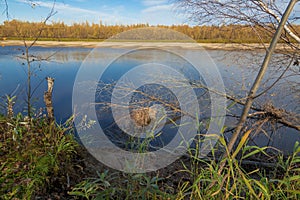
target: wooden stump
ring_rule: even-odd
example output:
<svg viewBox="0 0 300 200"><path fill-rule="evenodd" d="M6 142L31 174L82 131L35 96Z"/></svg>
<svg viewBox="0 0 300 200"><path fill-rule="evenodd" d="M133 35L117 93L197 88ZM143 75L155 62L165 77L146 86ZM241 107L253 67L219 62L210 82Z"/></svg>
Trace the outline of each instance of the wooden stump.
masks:
<svg viewBox="0 0 300 200"><path fill-rule="evenodd" d="M14 115L13 107L15 103L14 98L15 100L15 96L13 97L8 96L10 95L5 96L7 97L7 116L8 118L12 118Z"/></svg>
<svg viewBox="0 0 300 200"><path fill-rule="evenodd" d="M54 79L50 77L48 77L46 78L48 85L48 89L44 94L44 101L46 105L48 119L50 120L51 123L54 119L54 111L52 101L52 96L54 81Z"/></svg>

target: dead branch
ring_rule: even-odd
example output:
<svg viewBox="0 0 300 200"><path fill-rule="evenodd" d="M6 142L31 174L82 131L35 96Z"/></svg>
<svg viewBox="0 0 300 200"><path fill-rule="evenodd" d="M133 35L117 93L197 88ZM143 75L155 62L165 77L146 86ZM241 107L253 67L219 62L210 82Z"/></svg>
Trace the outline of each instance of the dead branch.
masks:
<svg viewBox="0 0 300 200"><path fill-rule="evenodd" d="M5 7L4 12L7 18L8 20L9 18L9 8L7 0L4 0Z"/></svg>
<svg viewBox="0 0 300 200"><path fill-rule="evenodd" d="M262 80L268 67L270 60L271 57L275 49L277 43L279 39L290 14L292 11L297 1L298 0L291 0L282 18L274 36L267 52L264 60L262 64L259 72L254 82L250 91L245 105L242 113L241 118L234 133L231 138L228 144L228 152L232 151L234 146L243 127L243 126L247 119L247 116L251 108L251 106L254 100L254 98ZM219 169L218 173L221 174L225 165L225 162L222 162ZM224 154L224 157L227 157L227 154Z"/></svg>
<svg viewBox="0 0 300 200"><path fill-rule="evenodd" d="M275 18L278 23L281 21L281 18L267 6L264 2L265 1L260 0L258 1L257 1L261 8L267 13L274 18ZM299 43L300 43L300 38L295 34L293 32L285 23L284 28L284 30L295 40Z"/></svg>
<svg viewBox="0 0 300 200"><path fill-rule="evenodd" d="M297 130L300 131L300 126L299 117L297 117L295 113L289 112L287 110L275 108L274 106L270 109L264 105L260 108L251 105L250 108L252 110L263 113L264 115L259 116L262 118L266 118L264 116L272 117L270 119L276 120L277 122L286 126ZM246 102L244 99L240 99L233 96L227 94L223 94L217 91L210 89L203 85L196 84L192 84L195 86L193 87L198 87L205 88L211 92L212 92L219 95L224 96L228 99L240 105L245 106ZM276 114L278 114L278 110L280 110L281 115L286 117L279 117L281 116ZM247 116L251 116L251 113L250 115ZM259 95L255 96L256 97Z"/></svg>

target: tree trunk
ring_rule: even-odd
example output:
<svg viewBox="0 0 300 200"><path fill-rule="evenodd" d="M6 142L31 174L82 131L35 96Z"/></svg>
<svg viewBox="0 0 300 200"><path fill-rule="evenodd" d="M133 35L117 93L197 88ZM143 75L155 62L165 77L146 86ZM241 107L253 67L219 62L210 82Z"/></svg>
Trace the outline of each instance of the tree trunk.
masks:
<svg viewBox="0 0 300 200"><path fill-rule="evenodd" d="M272 55L275 49L277 43L279 39L290 14L293 9L294 6L298 0L291 0L280 22L269 48L268 49L265 58L258 74L255 81L254 82L250 91L249 92L246 103L244 107L242 115L234 133L231 138L227 146L228 150L228 152L231 152L245 123L247 119L248 114L251 107L257 91L259 88L261 82L267 69ZM219 173L220 175L224 167L225 163L224 161L220 166ZM225 154L224 157L227 157L227 154Z"/></svg>

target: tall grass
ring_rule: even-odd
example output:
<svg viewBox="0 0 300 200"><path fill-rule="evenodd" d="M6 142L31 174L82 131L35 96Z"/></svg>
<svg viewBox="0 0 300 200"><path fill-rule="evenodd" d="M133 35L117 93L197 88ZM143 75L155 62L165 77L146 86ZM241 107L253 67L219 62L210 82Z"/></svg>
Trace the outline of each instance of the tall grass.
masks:
<svg viewBox="0 0 300 200"><path fill-rule="evenodd" d="M280 154L274 158L267 153L267 147L247 146L248 136L251 131L248 131L241 140L233 154L228 152L228 156L222 160L218 160L217 156L213 154L208 158L199 158L197 154L197 148L188 150L189 159L181 159L180 165L176 165L175 169L171 167L172 172L167 168L159 170L154 173L140 174L124 174L120 173L110 176L108 171L100 174L98 178L86 180L77 185L69 195L84 197L87 199L292 199L300 199L300 147L299 142L295 142L294 152L287 158ZM258 162L253 165L243 163L250 158L264 156L266 159L271 158L277 162L269 166L262 165ZM227 151L225 139L221 137L219 145ZM219 170L221 162L227 162L221 173ZM172 175L167 175L163 171L167 171Z"/></svg>
<svg viewBox="0 0 300 200"><path fill-rule="evenodd" d="M194 148L189 148L186 155L168 167L151 173L137 174L127 174L106 168L99 170L95 177L88 173L88 177L79 175L70 185L71 175L78 173L75 169L77 164L73 162L77 155L82 153L73 137L65 133L71 130L71 126L60 126L54 123L50 123L45 119L34 116L31 120L19 114L13 117L0 116L0 199L33 199L42 198L60 188L59 194L64 194L65 199L196 199L300 199L300 144L296 141L293 152L287 157L281 154L270 154L267 147L248 146L247 143L251 130L247 131L241 139L234 152L229 153L225 139L221 137L218 144L218 149L223 149L227 156L221 157L213 150L211 154L205 158L200 158L198 154L200 146L199 141L195 142ZM246 162L253 158L261 158L262 162ZM220 165L225 162L224 168L220 172ZM141 144L139 151L144 151L144 145Z"/></svg>
<svg viewBox="0 0 300 200"><path fill-rule="evenodd" d="M67 178L72 168L71 158L75 156L77 144L71 135L64 134L69 130L69 127L59 126L53 123L49 124L46 119L38 118L32 118L24 117L19 113L16 117L9 118L2 116L0 118L0 190L0 199L30 199L46 193L56 184L62 187L67 187L68 182Z"/></svg>

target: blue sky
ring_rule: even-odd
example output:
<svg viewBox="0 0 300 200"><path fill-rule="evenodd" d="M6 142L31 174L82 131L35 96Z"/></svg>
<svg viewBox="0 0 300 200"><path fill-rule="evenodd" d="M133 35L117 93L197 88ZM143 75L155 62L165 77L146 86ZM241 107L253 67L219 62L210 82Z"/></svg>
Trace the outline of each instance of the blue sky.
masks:
<svg viewBox="0 0 300 200"><path fill-rule="evenodd" d="M57 14L50 19L50 21L63 21L70 25L74 22L85 22L86 20L90 22L98 23L101 19L103 23L110 24L125 24L148 23L152 25L162 24L166 25L177 24L182 24L186 21L176 12L175 7L169 0L71 0L57 0L55 6ZM36 1L34 0L35 6L31 6L30 1L26 0L8 0L9 6L9 13L11 18L29 21L41 21L47 16L53 5L53 1L49 0L44 0ZM2 22L7 19L4 13L1 13L0 22ZM3 1L1 0L1 8L4 8Z"/></svg>
<svg viewBox="0 0 300 200"><path fill-rule="evenodd" d="M85 21L97 23L101 21L105 24L111 25L112 24L126 24L148 23L151 25L164 24L162 25L183 24L187 24L187 17L185 17L176 12L176 6L172 4L172 0L56 0L55 7L57 14L50 19L50 21L63 21L68 24L71 24L75 22L85 22ZM50 11L53 5L54 0L8 0L10 19L17 19L25 21L42 21ZM300 2L298 2L294 10L294 16L299 16L300 10ZM4 12L0 13L0 25L7 18ZM5 9L4 0L0 0L0 11ZM279 1L283 11L288 1ZM31 2L35 2L33 7Z"/></svg>

